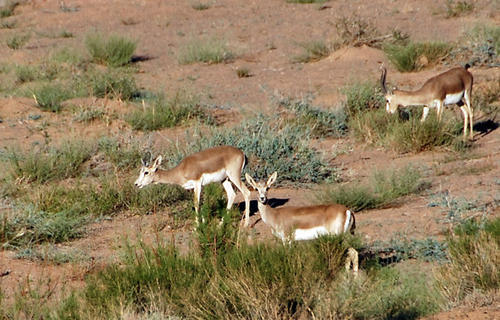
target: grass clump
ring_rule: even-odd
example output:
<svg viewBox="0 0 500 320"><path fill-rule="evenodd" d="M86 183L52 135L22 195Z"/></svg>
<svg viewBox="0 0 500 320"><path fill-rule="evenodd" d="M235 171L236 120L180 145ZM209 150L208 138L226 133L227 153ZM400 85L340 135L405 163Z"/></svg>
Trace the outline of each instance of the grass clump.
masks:
<svg viewBox="0 0 500 320"><path fill-rule="evenodd" d="M212 64L227 62L231 61L236 56L228 48L225 41L214 37L209 38L193 39L181 48L178 58L179 64L189 64L197 62Z"/></svg>
<svg viewBox="0 0 500 320"><path fill-rule="evenodd" d="M90 145L82 141L75 141L73 142L64 142L58 147L45 147L33 149L24 153L16 151L9 151L7 155L8 163L13 178L28 182L35 182L44 183L49 181L60 180L72 177L76 177L80 172L80 168L83 163L91 157L93 151Z"/></svg>
<svg viewBox="0 0 500 320"><path fill-rule="evenodd" d="M15 20L10 20L0 19L0 29L14 29L17 25L17 21Z"/></svg>
<svg viewBox="0 0 500 320"><path fill-rule="evenodd" d="M370 184L361 184L358 182L340 186L332 186L328 187L317 195L318 202L325 203L337 203L342 204L355 211L359 211L367 209L372 209L387 206L391 204L400 197L418 193L425 189L427 184L422 182L419 170L409 166L402 169L392 171L391 173L385 172L375 172L372 177Z"/></svg>
<svg viewBox="0 0 500 320"><path fill-rule="evenodd" d="M340 137L345 135L347 131L347 116L344 109L340 108L333 110L325 110L312 106L311 98L306 98L294 100L289 98L282 98L278 100L278 105L283 107L293 113L295 117L291 119L291 123L299 127L303 127L305 131L310 130L313 137Z"/></svg>
<svg viewBox="0 0 500 320"><path fill-rule="evenodd" d="M120 67L129 64L137 46L135 41L123 37L112 35L106 38L101 34L97 33L86 36L85 43L87 50L91 57L93 62L114 67Z"/></svg>
<svg viewBox="0 0 500 320"><path fill-rule="evenodd" d="M191 5L192 8L199 11L206 10L210 8L212 6L208 3L200 2L192 2Z"/></svg>
<svg viewBox="0 0 500 320"><path fill-rule="evenodd" d="M292 61L296 63L305 63L318 61L328 56L331 51L330 46L321 40L311 40L313 41L308 41L297 44L303 49L303 53L294 57Z"/></svg>
<svg viewBox="0 0 500 320"><path fill-rule="evenodd" d="M95 70L85 74L80 78L75 79L74 87L78 95L88 95L100 98L114 98L124 100L130 100L138 94L138 89L134 78L127 70L117 69L112 69L114 70L100 71Z"/></svg>
<svg viewBox="0 0 500 320"><path fill-rule="evenodd" d="M469 14L473 12L474 8L474 3L469 1L461 1L447 0L446 3L446 17L449 18L453 17L457 17Z"/></svg>
<svg viewBox="0 0 500 320"><path fill-rule="evenodd" d="M78 113L73 119L75 121L85 123L90 123L96 120L102 119L104 118L106 114L104 111L94 107L87 107L89 108L85 108Z"/></svg>
<svg viewBox="0 0 500 320"><path fill-rule="evenodd" d="M11 37L6 40L6 43L9 48L14 50L21 49L29 40L31 36L29 34L25 34L21 35L19 34L17 34Z"/></svg>
<svg viewBox="0 0 500 320"><path fill-rule="evenodd" d="M55 84L46 84L39 87L33 91L33 97L37 105L41 110L45 111L58 112L62 110L62 102L71 96L61 85Z"/></svg>
<svg viewBox="0 0 500 320"><path fill-rule="evenodd" d="M257 117L249 119L232 128L216 128L207 133L201 134L199 139L188 139L189 143L182 149L176 148L169 151L170 155L164 158L171 159L171 165L176 164L187 155L210 147L222 145L232 145L242 150L249 159L247 170L254 177L267 177L275 171L280 172L280 181L282 185L292 182L299 183L315 183L336 178L334 170L324 162L316 151L309 146L310 132L294 125L285 123L278 117L270 118L259 114ZM192 132L187 134L192 137Z"/></svg>
<svg viewBox="0 0 500 320"><path fill-rule="evenodd" d="M459 56L463 56L470 65L489 65L494 66L498 64L498 57L500 54L500 26L483 24L477 24L464 32L462 44L465 41L465 45L456 50L455 54Z"/></svg>
<svg viewBox="0 0 500 320"><path fill-rule="evenodd" d="M100 151L104 153L106 160L110 162L115 166L120 169L128 170L136 168L138 164L138 159L140 159L143 154L140 145L137 140L121 141L120 139L112 137L101 137L98 141L98 147Z"/></svg>
<svg viewBox="0 0 500 320"><path fill-rule="evenodd" d="M441 291L451 306L456 305L463 301L468 296L476 292L488 296L498 290L500 281L500 273L498 269L500 265L500 218L494 218L496 219L483 221L469 220L457 226L454 231L448 235L447 239L450 263L443 266L439 274L438 281Z"/></svg>
<svg viewBox="0 0 500 320"><path fill-rule="evenodd" d="M387 44L382 47L387 57L396 67L399 71L404 72L416 71L420 70L428 65L436 63L449 54L452 49L452 45L442 42L429 42L423 43L409 42L403 45L395 44Z"/></svg>
<svg viewBox="0 0 500 320"><path fill-rule="evenodd" d="M243 68L238 68L236 71L238 78L244 78L251 77L252 75L249 69L245 67L241 67Z"/></svg>
<svg viewBox="0 0 500 320"><path fill-rule="evenodd" d="M162 96L158 96L149 103L137 108L126 116L126 120L131 126L135 130L151 131L175 126L183 122L193 119L197 119L201 120L210 118L204 109L199 104L199 98L178 92L174 97L170 98Z"/></svg>
<svg viewBox="0 0 500 320"><path fill-rule="evenodd" d="M344 108L349 118L353 118L361 113L365 113L371 110L379 109L385 104L385 99L378 85L376 85L371 82L357 82L359 83L354 83L342 89L342 91L345 95L346 99Z"/></svg>
<svg viewBox="0 0 500 320"><path fill-rule="evenodd" d="M15 8L19 5L19 1L18 1L9 0L5 2L5 5L0 8L0 18L6 18L12 16L14 13Z"/></svg>

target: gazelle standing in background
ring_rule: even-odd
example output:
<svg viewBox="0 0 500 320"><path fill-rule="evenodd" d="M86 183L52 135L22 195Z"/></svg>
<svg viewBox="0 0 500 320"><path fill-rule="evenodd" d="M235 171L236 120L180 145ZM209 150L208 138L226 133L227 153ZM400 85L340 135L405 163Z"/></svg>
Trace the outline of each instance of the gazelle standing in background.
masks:
<svg viewBox="0 0 500 320"><path fill-rule="evenodd" d="M174 168L167 170L163 170L159 168L162 161L162 157L158 156L151 165L151 157L148 162L142 159L142 167L139 176L135 182L136 187L141 188L150 184L166 183L179 185L186 189L194 189L194 204L198 222L198 216L202 186L214 182L221 182L227 194L227 210L232 207L236 195L232 187L232 183L242 192L245 202L245 217L244 226L247 227L249 222L249 200L250 192L246 186L241 180L241 176L246 160L244 153L240 150L231 146L220 146L201 151L190 155L185 158Z"/></svg>
<svg viewBox="0 0 500 320"><path fill-rule="evenodd" d="M464 117L464 121L463 136L466 137L468 126L470 123L470 139L473 139L473 110L471 106L471 96L473 81L473 75L467 70L470 66L466 63L465 67L456 67L429 79L425 82L421 88L415 91L393 90L388 90L386 86L386 77L387 71L385 67L381 66L382 73L381 78L381 85L386 101L386 111L392 113L396 112L398 106L407 106L424 105L423 113L421 121L425 121L430 108L436 108L438 119L441 120L443 110L445 105L454 104L459 105Z"/></svg>
<svg viewBox="0 0 500 320"><path fill-rule="evenodd" d="M267 182L262 181L256 182L250 175L245 174L246 181L258 192L258 208L263 221L272 228L273 234L280 238L284 242L288 242L292 240L308 240L316 238L322 235L337 235L348 232L353 233L355 226L355 218L351 211L344 206L338 204L295 207L288 207L272 208L267 203L267 193L270 187L276 180L277 176L276 171L268 178ZM358 253L354 248L348 248L348 258L346 262L347 271L352 263L354 273L357 274L358 268Z"/></svg>

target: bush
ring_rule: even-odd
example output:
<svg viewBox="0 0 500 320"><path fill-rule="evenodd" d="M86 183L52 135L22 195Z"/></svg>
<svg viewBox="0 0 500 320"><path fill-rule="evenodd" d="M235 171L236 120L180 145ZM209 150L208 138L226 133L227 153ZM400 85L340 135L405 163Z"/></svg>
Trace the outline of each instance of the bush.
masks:
<svg viewBox="0 0 500 320"><path fill-rule="evenodd" d="M235 55L227 48L225 41L212 37L213 38L194 39L181 48L178 60L180 64L189 64L197 62L202 62L212 64L227 62L233 59Z"/></svg>
<svg viewBox="0 0 500 320"><path fill-rule="evenodd" d="M106 160L110 161L115 166L120 169L135 169L139 163L139 160L143 154L142 149L138 141L134 140L125 141L121 141L117 138L111 137L103 137L98 140L98 146L99 150L105 154Z"/></svg>
<svg viewBox="0 0 500 320"><path fill-rule="evenodd" d="M103 35L97 33L92 35L88 35L85 40L85 44L93 62L114 67L120 67L129 64L134 54L136 47L136 42L123 37L113 35L105 39Z"/></svg>
<svg viewBox="0 0 500 320"><path fill-rule="evenodd" d="M376 85L371 82L358 82L345 87L342 90L346 97L345 108L344 106L345 111L350 118L352 118L360 113L365 113L370 110L382 108L385 103L385 99L378 85Z"/></svg>
<svg viewBox="0 0 500 320"><path fill-rule="evenodd" d="M57 112L61 111L62 107L62 102L71 96L61 85L53 84L46 84L38 88L33 91L33 96L38 107L42 110L46 111Z"/></svg>
<svg viewBox="0 0 500 320"><path fill-rule="evenodd" d="M11 173L15 179L19 179L23 181L44 183L50 181L63 179L77 176L80 172L80 168L83 163L90 158L93 152L92 147L88 144L82 141L76 141L72 142L64 142L58 147L35 148L23 154L17 151L11 151L7 153L7 157L10 167Z"/></svg>
<svg viewBox="0 0 500 320"><path fill-rule="evenodd" d="M5 3L0 10L0 18L4 18L12 16L14 13L15 8L19 5L19 1L9 0L7 1L5 1Z"/></svg>
<svg viewBox="0 0 500 320"><path fill-rule="evenodd" d="M456 227L453 233L449 234L447 238L450 263L443 266L438 278L438 283L443 294L451 305L456 305L476 291L480 291L487 295L491 292L493 293L498 290L500 279L500 273L498 269L500 265L500 218L495 218L490 221L482 221L470 220Z"/></svg>
<svg viewBox="0 0 500 320"><path fill-rule="evenodd" d="M466 1L459 1L455 2L454 0L447 0L446 3L446 16L447 18L456 17L462 16L471 13L474 9L474 3L473 3Z"/></svg>
<svg viewBox="0 0 500 320"><path fill-rule="evenodd" d="M131 126L135 130L151 131L175 126L185 121L193 119L210 119L206 112L199 104L199 98L181 93L177 93L174 97L168 98L161 96L156 97L150 104L138 107L124 118Z"/></svg>
<svg viewBox="0 0 500 320"><path fill-rule="evenodd" d="M296 63L305 63L318 61L328 56L331 50L329 45L323 41L319 40L309 41L297 44L303 49L303 53L293 58L292 61Z"/></svg>
<svg viewBox="0 0 500 320"><path fill-rule="evenodd" d="M80 78L75 79L74 87L78 95L87 95L102 98L113 98L125 100L130 100L138 94L138 89L135 80L127 70L115 69L114 70L102 71L93 71L85 74Z"/></svg>
<svg viewBox="0 0 500 320"><path fill-rule="evenodd" d="M497 62L500 54L500 26L481 24L476 24L475 26L465 31L463 38L461 42L465 44L459 48L455 54L459 55L463 55L467 62L472 65L483 64L494 66Z"/></svg>
<svg viewBox="0 0 500 320"><path fill-rule="evenodd" d="M6 40L7 46L11 49L16 50L22 48L29 40L31 36L29 34L25 34L23 35L15 35L11 37Z"/></svg>
<svg viewBox="0 0 500 320"><path fill-rule="evenodd" d="M270 118L260 115L255 118L247 120L232 128L217 128L205 133L198 139L187 139L188 143L182 151L178 148L169 150L168 154L165 158L170 160L171 165L177 164L181 159L190 154L210 147L222 145L232 145L242 150L249 159L247 170L253 177L267 177L275 171L279 172L280 178L279 184L284 185L291 182L300 183L315 183L331 179L336 180L334 170L320 158L319 154L309 146L310 133L302 128L287 124L277 117ZM192 133L187 133L190 138Z"/></svg>
<svg viewBox="0 0 500 320"><path fill-rule="evenodd" d="M452 47L451 45L443 42L438 42L418 43L410 42L404 45L392 44L387 44L382 47L387 57L396 67L399 71L404 72L417 71L425 67L429 64L434 64L451 52Z"/></svg>
<svg viewBox="0 0 500 320"><path fill-rule="evenodd" d="M371 185L363 184L356 182L341 186L330 186L316 195L319 203L335 203L342 204L354 211L359 211L367 209L371 209L389 205L399 198L405 196L418 193L427 187L426 183L422 182L419 170L409 166L399 170L393 170L390 174L387 172L375 172L372 177Z"/></svg>
<svg viewBox="0 0 500 320"><path fill-rule="evenodd" d="M291 124L300 127L304 128L304 132L310 130L313 137L340 137L346 134L347 130L347 116L343 108L339 108L335 110L325 110L312 106L312 101L310 98L306 98L299 100L293 100L289 98L282 98L278 100L278 105L292 111L295 117L291 120Z"/></svg>

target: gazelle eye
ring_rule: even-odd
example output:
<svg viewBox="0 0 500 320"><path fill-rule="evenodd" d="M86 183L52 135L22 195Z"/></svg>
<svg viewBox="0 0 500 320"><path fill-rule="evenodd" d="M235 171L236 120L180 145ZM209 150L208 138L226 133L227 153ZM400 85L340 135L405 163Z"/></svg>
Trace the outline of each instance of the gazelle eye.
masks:
<svg viewBox="0 0 500 320"><path fill-rule="evenodd" d="M147 171L143 173L145 174L143 175L146 175L150 172Z"/></svg>

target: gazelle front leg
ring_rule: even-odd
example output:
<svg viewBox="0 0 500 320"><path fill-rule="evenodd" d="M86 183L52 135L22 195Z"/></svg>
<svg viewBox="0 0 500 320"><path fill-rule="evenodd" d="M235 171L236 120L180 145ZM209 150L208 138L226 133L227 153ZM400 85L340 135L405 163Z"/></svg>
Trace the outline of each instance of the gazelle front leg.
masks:
<svg viewBox="0 0 500 320"><path fill-rule="evenodd" d="M227 196L227 210L229 210L232 208L236 194L233 189L232 186L231 182L229 180L225 180L222 184L226 192Z"/></svg>
<svg viewBox="0 0 500 320"><path fill-rule="evenodd" d="M461 106L460 108L462 112L464 117L463 132L463 138L465 141L466 137L466 133L468 128L468 121L469 115L468 108L465 106Z"/></svg>
<svg viewBox="0 0 500 320"><path fill-rule="evenodd" d="M196 226L200 225L199 224L199 206L200 202L202 185L200 180L200 182L196 182L194 186L194 204L196 216ZM202 216L202 222L204 222L204 218Z"/></svg>
<svg viewBox="0 0 500 320"><path fill-rule="evenodd" d="M424 105L422 117L421 120L421 122L424 122L428 115L429 111L429 107L425 106Z"/></svg>
<svg viewBox="0 0 500 320"><path fill-rule="evenodd" d="M356 278L358 274L359 262L358 252L353 248L349 248L347 251L347 256L345 266L347 273L350 269L352 263L353 273Z"/></svg>

